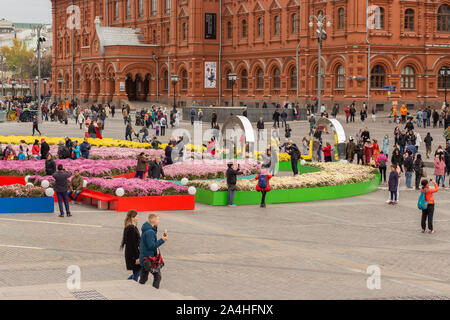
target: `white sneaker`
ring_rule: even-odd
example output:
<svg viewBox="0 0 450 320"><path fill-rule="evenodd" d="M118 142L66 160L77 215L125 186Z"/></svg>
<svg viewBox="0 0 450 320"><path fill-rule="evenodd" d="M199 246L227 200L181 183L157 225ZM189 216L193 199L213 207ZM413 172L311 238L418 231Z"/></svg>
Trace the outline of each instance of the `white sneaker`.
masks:
<svg viewBox="0 0 450 320"><path fill-rule="evenodd" d="M390 203L391 201L389 198L387 201L386 199L386 203Z"/></svg>

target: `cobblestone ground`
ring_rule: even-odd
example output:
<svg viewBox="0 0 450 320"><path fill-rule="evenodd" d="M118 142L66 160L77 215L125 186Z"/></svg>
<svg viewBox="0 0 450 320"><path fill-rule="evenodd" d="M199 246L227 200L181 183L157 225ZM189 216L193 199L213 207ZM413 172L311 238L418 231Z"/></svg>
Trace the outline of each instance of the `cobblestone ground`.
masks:
<svg viewBox="0 0 450 320"><path fill-rule="evenodd" d="M450 298L450 190L443 190L436 194L435 226L437 233L432 235L420 233L420 215L416 207L418 192L404 189L402 184L399 204L395 207L386 204L387 192L383 186L374 193L351 198L306 203L270 205L264 211L254 205L233 208L198 205L194 211L161 213L161 230L168 229L170 239L161 249L166 261L163 271L162 287L172 292L203 299L444 299ZM73 217L61 219L56 214L0 214L0 288L65 283L69 275L65 272L68 266L77 264L81 268L82 280L91 283L126 279L129 274L124 265L123 253L119 250L125 213L103 211L81 205L73 205ZM42 132L48 135L75 135L79 132L73 122L67 126L47 123L42 126ZM367 126L373 135L380 138L394 129L386 117L374 123L368 122ZM367 289L367 268L372 264L381 268L381 289ZM32 130L30 124L0 124L0 135L27 134ZM107 122L106 137L121 137L124 125L118 119ZM295 139L308 131L306 122L293 124ZM362 123L345 126L350 135L354 135ZM431 129L436 142L443 140L438 138L441 130ZM139 226L145 221L147 213L141 211Z"/></svg>

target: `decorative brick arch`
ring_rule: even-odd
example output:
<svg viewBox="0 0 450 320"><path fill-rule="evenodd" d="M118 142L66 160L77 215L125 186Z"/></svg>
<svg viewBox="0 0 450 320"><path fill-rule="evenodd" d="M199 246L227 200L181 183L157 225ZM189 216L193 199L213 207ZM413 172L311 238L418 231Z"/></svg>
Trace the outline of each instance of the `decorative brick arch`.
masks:
<svg viewBox="0 0 450 320"><path fill-rule="evenodd" d="M395 69L394 63L392 59L389 59L385 56L380 55L376 55L372 57L371 60L370 70L372 70L374 66L378 65L378 64L383 66L385 68L386 74L386 75L394 73Z"/></svg>
<svg viewBox="0 0 450 320"><path fill-rule="evenodd" d="M450 65L450 55L442 55L444 56L440 56L437 60L436 58L435 62L434 62L432 67L433 73L437 74L438 71L445 65Z"/></svg>

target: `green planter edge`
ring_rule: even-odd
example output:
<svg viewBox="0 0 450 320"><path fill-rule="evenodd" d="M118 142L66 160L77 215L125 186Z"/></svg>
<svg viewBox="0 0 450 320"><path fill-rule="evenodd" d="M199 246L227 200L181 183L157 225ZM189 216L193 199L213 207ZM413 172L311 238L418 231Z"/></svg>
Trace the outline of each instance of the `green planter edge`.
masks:
<svg viewBox="0 0 450 320"><path fill-rule="evenodd" d="M267 193L266 200L266 204L290 203L334 199L350 197L369 193L377 190L380 183L380 175L376 173L376 177L371 180L363 182L344 185L331 186L296 189L283 189L273 190ZM196 202L216 206L223 206L227 205L227 191L213 192L209 190L197 189L195 198ZM261 200L261 193L254 191L237 191L235 197L234 203L237 205L253 205L260 204Z"/></svg>

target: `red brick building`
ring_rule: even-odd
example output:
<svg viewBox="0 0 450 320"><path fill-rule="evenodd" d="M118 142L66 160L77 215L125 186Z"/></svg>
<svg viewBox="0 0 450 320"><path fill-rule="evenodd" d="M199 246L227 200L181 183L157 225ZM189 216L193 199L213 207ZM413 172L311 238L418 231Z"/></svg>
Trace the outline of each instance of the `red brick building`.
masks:
<svg viewBox="0 0 450 320"><path fill-rule="evenodd" d="M81 101L95 102L136 100L155 101L171 103L175 91L169 80L174 73L180 77L175 89L178 103L182 105L196 101L203 104L231 105L231 83L227 79L227 73L237 73L238 79L234 87L235 104L261 106L263 101L281 103L286 101L311 102L317 94L318 43L314 28L309 27L310 16L323 12L331 23L326 29L328 38L323 41L322 57L323 81L322 99L328 106L335 102L368 101L367 92L370 85L370 103L382 105L391 100L419 105L441 105L444 99L444 78L439 76L439 69L450 65L450 0L368 0L370 23L366 25L366 0L360 0L96 0L52 0L54 29L53 90L55 97L69 98L73 95ZM389 97L385 86L396 86L396 91ZM74 2L75 10L68 8ZM446 85L450 88L450 78Z"/></svg>

